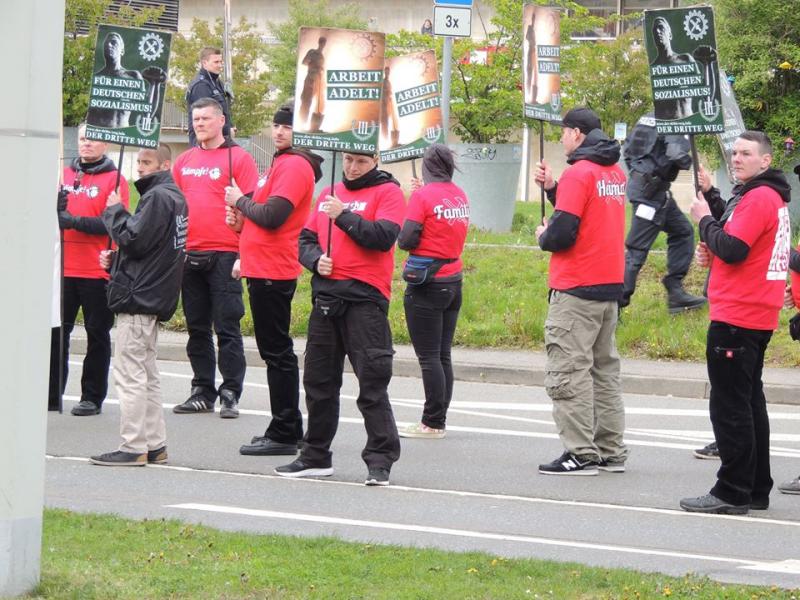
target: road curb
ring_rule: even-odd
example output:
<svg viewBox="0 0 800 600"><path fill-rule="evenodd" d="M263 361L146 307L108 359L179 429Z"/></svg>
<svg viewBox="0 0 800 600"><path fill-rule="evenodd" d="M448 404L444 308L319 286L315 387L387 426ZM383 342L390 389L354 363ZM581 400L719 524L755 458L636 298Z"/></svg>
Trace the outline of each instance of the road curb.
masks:
<svg viewBox="0 0 800 600"><path fill-rule="evenodd" d="M623 392L633 394L671 396L689 398L708 399L710 388L707 380L690 377L672 377L656 376L625 372L625 361L623 358L621 375ZM453 365L455 379L461 381L516 385L543 386L545 373L542 367L522 365L504 366L471 362L461 362L455 361ZM764 391L769 403L777 404L800 405L800 389L794 385L783 385L765 382ZM420 368L417 359L403 356L395 356L393 363L393 374L402 377L421 377ZM158 359L170 361L188 361L184 344L160 341L158 347ZM86 338L73 335L71 342L71 351L77 354L86 354ZM255 348L245 346L245 355L247 364L262 365L263 361ZM352 372L350 365L345 360L345 371Z"/></svg>

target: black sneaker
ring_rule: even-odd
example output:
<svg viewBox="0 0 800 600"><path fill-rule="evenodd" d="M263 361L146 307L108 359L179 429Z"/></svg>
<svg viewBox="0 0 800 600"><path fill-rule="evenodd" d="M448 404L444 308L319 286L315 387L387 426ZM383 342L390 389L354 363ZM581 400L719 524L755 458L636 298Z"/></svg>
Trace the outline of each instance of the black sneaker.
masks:
<svg viewBox="0 0 800 600"><path fill-rule="evenodd" d="M70 410L73 416L91 416L101 414L101 407L94 403L88 400L82 400Z"/></svg>
<svg viewBox="0 0 800 600"><path fill-rule="evenodd" d="M370 486L388 486L390 482L389 483L390 469L373 467L368 469L368 475L365 481L365 485Z"/></svg>
<svg viewBox="0 0 800 600"><path fill-rule="evenodd" d="M267 438L266 434L261 436L252 436L250 443L252 445L257 444L262 442ZM300 439L296 442L296 446L298 450L302 450L303 445L303 441L304 440Z"/></svg>
<svg viewBox="0 0 800 600"><path fill-rule="evenodd" d="M561 456L550 463L539 465L539 473L549 475L565 475L594 476L598 474L598 463L592 460L583 460L568 452L564 452Z"/></svg>
<svg viewBox="0 0 800 600"><path fill-rule="evenodd" d="M167 462L168 458L167 452L167 448L168 447L164 446L158 449L147 451L147 464L162 464Z"/></svg>
<svg viewBox="0 0 800 600"><path fill-rule="evenodd" d="M121 451L112 452L90 457L90 462L97 465L106 466L147 466L147 454L130 453Z"/></svg>
<svg viewBox="0 0 800 600"><path fill-rule="evenodd" d="M704 447L693 451L693 454L696 458L701 459L719 460L720 459L718 447L716 442L712 442Z"/></svg>
<svg viewBox="0 0 800 600"><path fill-rule="evenodd" d="M248 445L242 445L239 450L240 454L245 455L263 456L266 455L296 455L298 447L296 443L281 443L265 437L260 437L254 442Z"/></svg>
<svg viewBox="0 0 800 600"><path fill-rule="evenodd" d="M597 468L602 471L616 473L623 473L626 469L624 460L606 459L602 459L598 464Z"/></svg>
<svg viewBox="0 0 800 600"><path fill-rule="evenodd" d="M680 507L687 512L693 512L713 514L745 515L751 506L747 504L741 505L735 505L727 503L709 493L709 494L695 498L685 498L680 501Z"/></svg>
<svg viewBox="0 0 800 600"><path fill-rule="evenodd" d="M189 414L214 412L214 401L208 399L204 392L204 388L200 387L193 387L189 398L183 403L173 407L173 412L177 414Z"/></svg>
<svg viewBox="0 0 800 600"><path fill-rule="evenodd" d="M277 467L273 470L275 474L284 477L295 478L318 477L327 477L332 475L334 471L332 467L315 467L308 465L299 458L289 464Z"/></svg>
<svg viewBox="0 0 800 600"><path fill-rule="evenodd" d="M220 417L226 419L239 418L238 400L234 392L228 389L224 389L219 392L220 402Z"/></svg>

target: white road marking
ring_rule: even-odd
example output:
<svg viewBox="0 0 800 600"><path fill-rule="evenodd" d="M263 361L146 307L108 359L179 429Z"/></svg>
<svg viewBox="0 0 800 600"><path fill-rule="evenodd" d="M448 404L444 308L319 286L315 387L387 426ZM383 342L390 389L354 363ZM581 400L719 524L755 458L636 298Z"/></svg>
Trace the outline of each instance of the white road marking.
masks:
<svg viewBox="0 0 800 600"><path fill-rule="evenodd" d="M772 562L763 562L752 565L739 567L739 568L749 570L788 574L793 574L800 575L800 560L791 559L791 560Z"/></svg>
<svg viewBox="0 0 800 600"><path fill-rule="evenodd" d="M743 515L721 515L686 512L678 509L668 509L573 500L564 500L531 496L525 496L458 490L416 487L392 484L384 489L391 493L413 493L484 499L496 501L518 502L562 506L578 508L594 508L617 511L654 514L680 518L701 519L718 519L736 521L753 524L800 528L800 521L793 521ZM173 465L163 464L161 465L147 465L147 469L161 469L180 472L279 481L288 484L311 485L331 485L335 486L364 488L363 482L341 481L333 479L298 478L293 479L262 473L252 473L214 469L202 469ZM88 458L82 457L46 455L46 459L88 463Z"/></svg>
<svg viewBox="0 0 800 600"><path fill-rule="evenodd" d="M466 426L448 425L448 431L512 437L518 437L540 439L559 439L556 433ZM626 438L625 443L630 446L652 447L687 451L696 450L698 443L705 443L705 440L699 440L691 444L675 443L632 439ZM771 447L770 452L772 456L781 457L800 458L800 450ZM243 415L271 417L271 412L263 410L240 408L239 413ZM363 425L363 419L359 417L349 417L339 416L339 423ZM80 396L63 395L65 401L79 402ZM119 405L119 400L114 398L106 398L104 404ZM401 421L397 420L398 428L413 424L413 422ZM177 404L171 403L163 403L164 409L171 409ZM355 397L343 395L341 397L347 399L355 399ZM501 415L497 417L505 417L514 420L521 418L509 417ZM552 426L553 422L544 422L543 424ZM307 420L307 414L303 412L302 417ZM475 413L481 416L492 416L481 413ZM626 434L632 432L626 430Z"/></svg>
<svg viewBox="0 0 800 600"><path fill-rule="evenodd" d="M667 550L572 541L549 538L484 532L469 530L426 526L413 524L353 519L298 513L294 513L197 503L186 503L163 506L167 508L249 516L264 518L317 523L408 532L415 532L469 538L583 549L606 552L654 556L732 564L743 566L751 566L759 561L747 559L680 552Z"/></svg>

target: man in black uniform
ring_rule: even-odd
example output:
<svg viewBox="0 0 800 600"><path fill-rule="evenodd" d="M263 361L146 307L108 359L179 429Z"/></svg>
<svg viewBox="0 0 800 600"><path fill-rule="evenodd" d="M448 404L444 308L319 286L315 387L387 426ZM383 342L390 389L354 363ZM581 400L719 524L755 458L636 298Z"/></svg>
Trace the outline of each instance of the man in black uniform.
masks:
<svg viewBox="0 0 800 600"><path fill-rule="evenodd" d="M690 266L694 250L694 231L686 216L677 205L670 189L680 170L688 169L691 165L688 140L682 135L658 135L652 113L642 117L635 126L624 149L624 156L629 172L627 195L633 207L633 216L630 229L626 239L626 253L623 297L619 305L623 307L628 305L634 292L638 275L647 258L648 253L660 231L667 232L667 274L662 281L667 290L669 313L673 314L702 307L706 301L705 297L693 296L685 291L682 283Z"/></svg>
<svg viewBox="0 0 800 600"><path fill-rule="evenodd" d="M231 94L225 90L219 77L223 69L223 57L220 49L211 47L204 47L200 54L200 68L197 74L187 88L186 97L188 117L188 124L189 146L196 146L196 138L193 127L191 109L192 104L199 99L209 97L215 100L222 108L225 119L225 124L223 128L223 134L225 138L235 134L235 129L232 124L230 109Z"/></svg>

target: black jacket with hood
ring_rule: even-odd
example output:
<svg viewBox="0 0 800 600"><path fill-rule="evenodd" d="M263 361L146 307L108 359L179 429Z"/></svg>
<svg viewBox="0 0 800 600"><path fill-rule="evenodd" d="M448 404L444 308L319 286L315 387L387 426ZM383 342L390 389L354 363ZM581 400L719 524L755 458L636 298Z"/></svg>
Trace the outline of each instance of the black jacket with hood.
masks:
<svg viewBox="0 0 800 600"><path fill-rule="evenodd" d="M567 163L571 165L581 160L586 160L604 166L614 165L619 161L621 152L619 142L611 139L600 129L595 129L589 132L581 145L568 156ZM573 246L577 240L581 217L555 209L549 220L547 228L539 239L540 249L547 251L563 251ZM602 301L617 300L621 297L623 283L587 286L565 290L569 294L585 299ZM557 183L551 189L546 191L548 200L555 206Z"/></svg>
<svg viewBox="0 0 800 600"><path fill-rule="evenodd" d="M184 252L188 222L188 210L184 196L175 184L170 171L160 171L141 178L134 184L142 197L133 216L120 204L106 208L102 216L105 225L118 248L113 261L107 295L109 307L114 313L156 315L159 321L165 321L171 318L176 309L181 285L184 261Z"/></svg>
<svg viewBox="0 0 800 600"><path fill-rule="evenodd" d="M718 189L713 187L703 194L713 215L704 217L699 221L699 231L701 240L705 242L711 252L725 262L731 264L743 261L747 258L750 248L744 241L723 231L724 225L744 195L757 187L766 186L776 191L787 204L791 199L791 188L782 171L770 168L745 183L735 186L732 191L733 195L727 204L722 198Z"/></svg>

